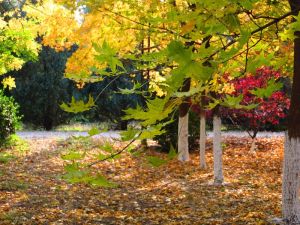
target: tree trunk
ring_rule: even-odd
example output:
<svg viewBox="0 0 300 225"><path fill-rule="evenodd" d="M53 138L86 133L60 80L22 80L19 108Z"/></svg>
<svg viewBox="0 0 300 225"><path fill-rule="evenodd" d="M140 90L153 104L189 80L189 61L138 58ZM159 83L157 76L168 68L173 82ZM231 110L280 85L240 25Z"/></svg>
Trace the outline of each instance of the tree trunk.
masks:
<svg viewBox="0 0 300 225"><path fill-rule="evenodd" d="M222 185L224 178L223 178L222 159L222 155L221 136L221 119L216 113L213 118L213 135L214 133L213 140L213 150L214 170L214 184L217 185Z"/></svg>
<svg viewBox="0 0 300 225"><path fill-rule="evenodd" d="M179 116L178 127L178 160L183 161L187 161L189 160L189 156L188 139L188 124L189 114L187 113L183 116Z"/></svg>
<svg viewBox="0 0 300 225"><path fill-rule="evenodd" d="M285 142L285 147L284 145L285 151L284 157L283 174L283 186L282 199L283 213L285 221L289 224L300 224L300 208L299 193L300 183L299 179L300 165L300 138L290 138L286 133Z"/></svg>
<svg viewBox="0 0 300 225"><path fill-rule="evenodd" d="M288 120L288 132L285 139L284 154L283 176L282 201L282 209L284 221L289 225L300 224L300 204L299 200L300 182L300 176L299 178L300 170L300 110L300 31L295 32L294 47L294 69L292 90L291 101ZM289 0L290 5L293 12L295 16L298 15L300 8L300 0Z"/></svg>
<svg viewBox="0 0 300 225"><path fill-rule="evenodd" d="M184 99L184 102L180 104L179 108L179 112L178 131L178 160L181 161L188 161L189 159L189 153L188 130L189 114L188 116L189 108L188 99ZM191 79L189 78L185 79L182 87L180 91L189 91Z"/></svg>
<svg viewBox="0 0 300 225"><path fill-rule="evenodd" d="M255 152L257 150L256 139L257 138L253 138L252 141L250 149L250 152Z"/></svg>
<svg viewBox="0 0 300 225"><path fill-rule="evenodd" d="M205 149L206 147L206 122L205 113L201 112L200 115L200 136L199 140L200 152L200 168L202 169L206 169Z"/></svg>
<svg viewBox="0 0 300 225"><path fill-rule="evenodd" d="M54 108L49 105L47 105L44 114L43 122L43 126L45 130L50 131L53 127L53 119L54 117L52 112Z"/></svg>
<svg viewBox="0 0 300 225"><path fill-rule="evenodd" d="M256 139L258 132L259 131L255 129L253 130L253 134L252 136L249 130L249 134L252 140L250 151L251 152L253 152L257 150Z"/></svg>
<svg viewBox="0 0 300 225"><path fill-rule="evenodd" d="M141 148L143 149L147 149L148 148L148 144L147 139L142 139L141 142Z"/></svg>
<svg viewBox="0 0 300 225"><path fill-rule="evenodd" d="M128 120L121 120L117 122L117 123L116 129L119 130L123 130L121 131L127 130L128 124Z"/></svg>
<svg viewBox="0 0 300 225"><path fill-rule="evenodd" d="M256 139L258 131L258 130L255 129L253 132L253 135L250 135L251 139L252 137L251 149L250 147L250 152L253 152L257 150Z"/></svg>

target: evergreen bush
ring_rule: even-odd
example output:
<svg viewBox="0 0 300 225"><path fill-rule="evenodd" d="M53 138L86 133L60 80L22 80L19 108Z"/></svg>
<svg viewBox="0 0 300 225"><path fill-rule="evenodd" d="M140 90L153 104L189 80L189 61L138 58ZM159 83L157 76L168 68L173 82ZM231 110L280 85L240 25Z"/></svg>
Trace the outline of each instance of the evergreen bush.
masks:
<svg viewBox="0 0 300 225"><path fill-rule="evenodd" d="M19 105L14 101L13 97L11 97L5 96L3 90L0 89L0 145L3 145L10 135L14 133L19 125L19 124L21 117L18 115L19 111Z"/></svg>
<svg viewBox="0 0 300 225"><path fill-rule="evenodd" d="M21 70L14 72L13 76L16 78L16 87L12 92L12 94L20 106L20 112L24 115L23 122L26 124L30 124L36 127L42 127L47 130L51 130L55 126L65 123L72 115L63 111L59 106L63 101L68 102L72 94L73 86L72 82L70 80L63 78L67 58L72 54L68 51L62 52L57 52L49 47L44 47L40 53L38 62L28 62Z"/></svg>

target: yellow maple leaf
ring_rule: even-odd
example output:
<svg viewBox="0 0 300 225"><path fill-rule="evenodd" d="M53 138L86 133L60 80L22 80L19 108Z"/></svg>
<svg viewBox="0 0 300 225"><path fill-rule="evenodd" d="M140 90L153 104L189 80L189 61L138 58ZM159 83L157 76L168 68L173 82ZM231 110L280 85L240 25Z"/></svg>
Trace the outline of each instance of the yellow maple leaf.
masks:
<svg viewBox="0 0 300 225"><path fill-rule="evenodd" d="M186 24L182 26L181 31L182 29L181 33L182 35L186 34L190 32L195 28L196 22L195 20L192 20L186 23Z"/></svg>
<svg viewBox="0 0 300 225"><path fill-rule="evenodd" d="M15 80L16 79L10 76L8 77L3 79L2 83L4 87L4 88L8 88L10 91L11 89L16 87Z"/></svg>

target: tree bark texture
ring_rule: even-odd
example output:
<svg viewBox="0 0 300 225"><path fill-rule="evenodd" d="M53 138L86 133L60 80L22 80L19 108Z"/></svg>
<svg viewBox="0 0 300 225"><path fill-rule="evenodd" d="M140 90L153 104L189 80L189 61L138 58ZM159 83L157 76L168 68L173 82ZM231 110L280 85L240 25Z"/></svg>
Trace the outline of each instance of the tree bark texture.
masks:
<svg viewBox="0 0 300 225"><path fill-rule="evenodd" d="M179 112L178 131L178 160L181 161L187 161L190 159L189 155L189 151L188 132L188 126L189 116L188 114L189 110L189 106L188 99L184 99L183 103L179 106ZM182 87L180 91L184 92L189 91L190 87L190 82L192 81L188 78L189 79L185 79Z"/></svg>
<svg viewBox="0 0 300 225"><path fill-rule="evenodd" d="M179 116L178 127L178 160L181 161L189 161L190 157L189 157L188 138L188 126L189 114L187 113L183 116Z"/></svg>
<svg viewBox="0 0 300 225"><path fill-rule="evenodd" d="M205 113L200 113L200 136L199 140L200 154L200 167L201 169L205 169L206 167L205 150L206 146L206 122Z"/></svg>
<svg viewBox="0 0 300 225"><path fill-rule="evenodd" d="M220 185L222 184L224 180L223 176L222 155L221 136L221 119L218 115L214 115L213 120L213 151L214 171L214 184L216 185Z"/></svg>
<svg viewBox="0 0 300 225"><path fill-rule="evenodd" d="M293 225L300 224L300 204L299 200L300 182L300 176L299 178L300 170L300 31L295 32L294 47L294 69L292 89L291 102L288 119L288 131L285 137L284 156L283 174L282 195L282 206L283 218L287 225ZM300 8L300 0L288 0L294 15L298 15Z"/></svg>
<svg viewBox="0 0 300 225"><path fill-rule="evenodd" d="M285 148L284 160L283 171L283 182L282 201L284 220L288 224L300 224L300 207L299 194L300 182L299 178L300 166L300 138L290 138L286 133L284 149Z"/></svg>

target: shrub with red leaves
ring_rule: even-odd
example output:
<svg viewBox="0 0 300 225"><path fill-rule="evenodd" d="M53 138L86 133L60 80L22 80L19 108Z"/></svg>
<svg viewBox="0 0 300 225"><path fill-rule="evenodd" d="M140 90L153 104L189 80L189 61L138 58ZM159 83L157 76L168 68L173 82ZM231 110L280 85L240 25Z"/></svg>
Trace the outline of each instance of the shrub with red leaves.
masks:
<svg viewBox="0 0 300 225"><path fill-rule="evenodd" d="M249 131L253 131L252 138L255 138L257 132L263 128L267 124L278 125L281 119L285 118L290 104L290 100L286 93L282 91L275 91L270 97L266 98L261 98L251 93L251 90L255 90L257 88L265 88L267 85L269 80L273 78L279 82L278 79L282 77L281 73L268 67L264 67L257 69L255 74L250 74L244 77L238 78L230 81L234 86L235 90L233 95L237 96L243 93L243 99L241 103L242 105L257 104L259 105L255 108L250 110L242 109L233 109L223 108L221 111L222 116L229 118L236 124Z"/></svg>

